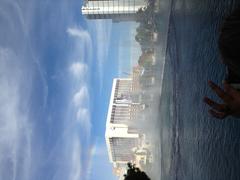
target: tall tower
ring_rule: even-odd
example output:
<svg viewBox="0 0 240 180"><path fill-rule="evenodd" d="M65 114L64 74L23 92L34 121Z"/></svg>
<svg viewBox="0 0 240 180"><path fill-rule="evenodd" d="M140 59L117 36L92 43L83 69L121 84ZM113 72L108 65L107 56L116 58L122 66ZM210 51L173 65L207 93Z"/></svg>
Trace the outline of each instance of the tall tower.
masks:
<svg viewBox="0 0 240 180"><path fill-rule="evenodd" d="M128 78L117 78L119 79L114 79L113 83L111 96L109 106L106 127L105 137L110 161L113 163L114 168L121 168L121 166L126 166L127 162L135 161L134 153L134 149L138 147L140 139L140 133L138 129L135 125L136 121L136 110L141 108L136 108L137 106L141 107L141 105L132 101L131 99L132 87L132 79Z"/></svg>
<svg viewBox="0 0 240 180"><path fill-rule="evenodd" d="M117 166L116 164L123 163L125 164L133 159L132 148L136 147L138 143L138 139L139 135L136 133L129 133L130 112L131 106L131 99L129 98L131 90L132 80L124 78L125 79L114 79L113 83L111 96L109 106L106 127L105 137L110 161Z"/></svg>
<svg viewBox="0 0 240 180"><path fill-rule="evenodd" d="M114 21L133 21L137 19L137 14L136 14L139 9L145 7L146 5L146 1L144 0L86 0L83 5L82 8L82 14L86 16L89 19L111 19Z"/></svg>

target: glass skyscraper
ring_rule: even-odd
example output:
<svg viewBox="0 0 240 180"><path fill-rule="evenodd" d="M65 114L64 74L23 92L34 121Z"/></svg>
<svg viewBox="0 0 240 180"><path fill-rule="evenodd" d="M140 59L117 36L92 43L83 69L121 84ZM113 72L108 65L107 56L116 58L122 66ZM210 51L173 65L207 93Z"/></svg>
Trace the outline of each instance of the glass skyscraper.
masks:
<svg viewBox="0 0 240 180"><path fill-rule="evenodd" d="M137 14L136 14L139 9L145 7L146 5L146 1L144 0L86 0L83 5L82 8L82 14L83 14L89 19L111 19L114 21L127 21L136 20L137 18Z"/></svg>

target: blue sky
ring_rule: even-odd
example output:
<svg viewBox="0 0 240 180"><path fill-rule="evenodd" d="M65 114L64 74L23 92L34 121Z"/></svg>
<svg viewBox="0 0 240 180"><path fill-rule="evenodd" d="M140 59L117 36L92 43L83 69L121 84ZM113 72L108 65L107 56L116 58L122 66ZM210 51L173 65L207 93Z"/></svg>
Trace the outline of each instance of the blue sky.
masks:
<svg viewBox="0 0 240 180"><path fill-rule="evenodd" d="M23 180L62 180L75 180L116 179L112 173L111 165L108 161L104 138L105 122L112 81L113 77L125 76L130 70L130 66L137 60L139 46L133 41L136 24L127 22L114 24L109 20L87 21L80 13L81 1L73 0L61 0L57 2L44 0L39 1L35 0L16 1L12 0L0 0L0 86L1 90L0 101L0 179Z"/></svg>

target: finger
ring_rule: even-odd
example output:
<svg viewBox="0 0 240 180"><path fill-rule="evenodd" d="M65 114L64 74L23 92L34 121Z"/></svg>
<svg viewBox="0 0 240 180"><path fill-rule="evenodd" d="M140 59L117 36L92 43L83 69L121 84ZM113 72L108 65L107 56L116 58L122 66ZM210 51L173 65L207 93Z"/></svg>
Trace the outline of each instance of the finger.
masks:
<svg viewBox="0 0 240 180"><path fill-rule="evenodd" d="M220 119L225 119L223 118L227 117L228 114L224 112L218 112L212 109L208 111L210 112L209 113L214 117Z"/></svg>
<svg viewBox="0 0 240 180"><path fill-rule="evenodd" d="M226 82L224 82L224 90L231 96L239 96L239 92L229 84Z"/></svg>
<svg viewBox="0 0 240 180"><path fill-rule="evenodd" d="M222 112L225 112L226 110L226 105L225 104L221 104L217 103L216 102L212 100L207 97L205 97L204 100L204 102L214 109L215 110Z"/></svg>
<svg viewBox="0 0 240 180"><path fill-rule="evenodd" d="M226 103L230 102L231 101L231 97L224 92L221 88L211 81L209 81L209 85L214 92Z"/></svg>

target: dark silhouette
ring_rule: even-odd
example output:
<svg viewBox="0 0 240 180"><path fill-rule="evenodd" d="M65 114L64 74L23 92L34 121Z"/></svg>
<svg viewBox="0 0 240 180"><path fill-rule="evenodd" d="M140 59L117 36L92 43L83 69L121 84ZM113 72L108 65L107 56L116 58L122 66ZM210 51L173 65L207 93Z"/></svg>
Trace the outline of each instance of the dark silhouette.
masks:
<svg viewBox="0 0 240 180"><path fill-rule="evenodd" d="M127 174L124 175L125 179L126 180L150 180L150 179L146 174L145 172L141 171L141 170L130 163L128 163L128 167Z"/></svg>
<svg viewBox="0 0 240 180"><path fill-rule="evenodd" d="M208 110L210 114L217 118L222 119L230 115L240 118L240 91L236 90L240 87L240 44L239 46L240 40L240 9L236 9L230 16L226 18L221 29L219 40L219 48L222 58L222 62L227 66L228 72L228 76L225 81L223 89L218 86L211 81L209 81L209 85L214 92L222 99L223 103L218 103L212 100L207 97L204 98L205 103L207 103L212 109Z"/></svg>
<svg viewBox="0 0 240 180"><path fill-rule="evenodd" d="M234 75L240 77L240 45L239 47L240 39L240 9L236 9L230 16L226 18L223 25L220 33L219 42L219 48L223 59L222 59L224 64L226 64L231 73L234 73Z"/></svg>

